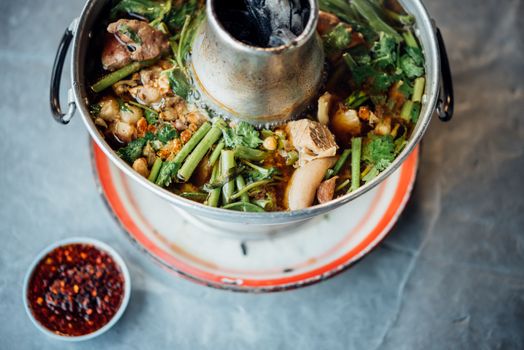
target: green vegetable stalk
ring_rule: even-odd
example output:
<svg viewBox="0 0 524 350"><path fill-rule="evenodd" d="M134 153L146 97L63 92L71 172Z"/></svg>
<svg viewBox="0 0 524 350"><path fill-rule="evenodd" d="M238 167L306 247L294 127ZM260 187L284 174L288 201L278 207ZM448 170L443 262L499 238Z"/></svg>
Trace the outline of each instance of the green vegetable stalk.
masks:
<svg viewBox="0 0 524 350"><path fill-rule="evenodd" d="M268 153L260 150L247 147L246 146L238 145L235 149L235 156L240 159L255 161L261 161L265 159L268 155Z"/></svg>
<svg viewBox="0 0 524 350"><path fill-rule="evenodd" d="M157 157L152 167L151 171L149 175L148 180L152 182L155 182L158 176L158 175L163 163L161 159L162 158Z"/></svg>
<svg viewBox="0 0 524 350"><path fill-rule="evenodd" d="M354 191L360 187L360 165L362 146L362 138L358 137L359 138L353 138L352 141L351 156L352 154L351 165L351 186L348 192Z"/></svg>
<svg viewBox="0 0 524 350"><path fill-rule="evenodd" d="M204 157L213 144L218 141L222 134L221 126L218 121L210 130L192 152L187 158L181 168L178 172L178 178L183 181L188 181L200 162Z"/></svg>
<svg viewBox="0 0 524 350"><path fill-rule="evenodd" d="M342 167L346 162L351 152L351 149L347 149L343 151L341 155L332 169L328 169L328 170L324 179L327 180L332 177L338 174L342 168Z"/></svg>
<svg viewBox="0 0 524 350"><path fill-rule="evenodd" d="M208 122L204 122L191 138L183 147L180 151L175 157L173 161L177 163L181 164L191 152L205 136L211 128L211 124Z"/></svg>
<svg viewBox="0 0 524 350"><path fill-rule="evenodd" d="M219 159L221 152L225 145L223 141L220 141L214 149L209 159L209 166L213 167L218 159Z"/></svg>
<svg viewBox="0 0 524 350"><path fill-rule="evenodd" d="M238 189L240 191L246 187L246 184L244 179L242 175L238 175L236 178L236 186ZM249 196L247 192L245 192L241 194L240 198L242 202L249 202Z"/></svg>
<svg viewBox="0 0 524 350"><path fill-rule="evenodd" d="M420 77L415 80L414 85L412 99L413 102L421 102L424 91L425 85L425 79L424 77Z"/></svg>
<svg viewBox="0 0 524 350"><path fill-rule="evenodd" d="M400 117L405 120L408 121L412 120L411 119L411 115L413 107L413 103L411 100L407 100L402 107L400 114Z"/></svg>
<svg viewBox="0 0 524 350"><path fill-rule="evenodd" d="M180 167L180 163L178 163L171 161L167 161L162 164L162 165L155 183L160 186L162 187L166 187L170 185L173 179L176 175L178 170Z"/></svg>
<svg viewBox="0 0 524 350"><path fill-rule="evenodd" d="M221 187L219 187L212 189L209 193L209 195L206 204L209 206L213 207L217 207L219 203L221 191ZM219 163L216 163L213 168L211 177L210 181L211 183L215 182L218 178L220 174L219 175L219 170L220 168Z"/></svg>
<svg viewBox="0 0 524 350"><path fill-rule="evenodd" d="M230 196L230 199L235 200L242 197L242 196L255 188L268 184L272 180L261 180L252 183L246 186L241 189L236 193Z"/></svg>
<svg viewBox="0 0 524 350"><path fill-rule="evenodd" d="M391 36L398 42L402 42L402 36L393 28L383 21L380 17L375 11L373 5L366 0L352 0L351 4L353 5L360 15L366 19L372 29L378 33L383 32Z"/></svg>
<svg viewBox="0 0 524 350"><path fill-rule="evenodd" d="M138 62L134 62L118 70L108 74L100 79L98 82L91 86L91 88L94 92L98 93L102 91L128 76L140 70L141 69L149 66L156 62L156 58L152 60Z"/></svg>
<svg viewBox="0 0 524 350"><path fill-rule="evenodd" d="M235 168L236 164L235 163L234 151L230 150L221 150L221 174L228 174L231 170ZM231 202L232 196L235 190L235 181L236 180L232 179L224 185L222 189L223 199L224 204L228 204Z"/></svg>

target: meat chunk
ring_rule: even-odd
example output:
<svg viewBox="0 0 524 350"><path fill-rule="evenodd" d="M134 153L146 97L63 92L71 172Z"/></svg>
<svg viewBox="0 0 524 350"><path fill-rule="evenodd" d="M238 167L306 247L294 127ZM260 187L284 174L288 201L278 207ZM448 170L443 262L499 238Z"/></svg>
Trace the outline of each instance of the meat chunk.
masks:
<svg viewBox="0 0 524 350"><path fill-rule="evenodd" d="M359 135L361 133L362 127L357 111L352 109L347 109L343 104L339 104L339 106L332 119L331 122L332 129L336 136L338 140L344 143L349 143L351 137Z"/></svg>
<svg viewBox="0 0 524 350"><path fill-rule="evenodd" d="M107 39L102 55L102 62L105 69L112 71L120 68L133 61L141 61L153 59L158 57L169 49L169 44L165 35L152 27L145 21L122 19L108 25L107 32L115 36Z"/></svg>
<svg viewBox="0 0 524 350"><path fill-rule="evenodd" d="M121 68L128 64L132 62L131 58L130 53L127 48L123 45L113 36L108 36L106 40L105 45L102 52L102 65L105 70L113 71Z"/></svg>
<svg viewBox="0 0 524 350"><path fill-rule="evenodd" d="M298 165L302 166L315 159L320 158L331 157L335 155L338 147L336 143L333 135L327 127L317 122L306 119L300 119L302 120L292 121L287 124L287 133L292 144L299 153L299 158Z"/></svg>
<svg viewBox="0 0 524 350"><path fill-rule="evenodd" d="M317 193L317 199L320 204L328 202L332 200L334 195L336 186L336 182L338 178L338 176L334 176L328 180L323 181L318 188Z"/></svg>
<svg viewBox="0 0 524 350"><path fill-rule="evenodd" d="M313 204L317 190L322 181L327 170L336 163L336 157L330 157L326 158L316 159L295 170L287 186L284 198L284 204L287 209L294 210L303 209L309 207Z"/></svg>

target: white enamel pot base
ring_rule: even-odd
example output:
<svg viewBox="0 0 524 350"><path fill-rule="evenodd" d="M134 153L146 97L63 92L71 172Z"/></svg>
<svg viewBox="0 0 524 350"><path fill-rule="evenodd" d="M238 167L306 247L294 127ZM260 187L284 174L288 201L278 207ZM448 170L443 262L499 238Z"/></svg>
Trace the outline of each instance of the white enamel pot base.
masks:
<svg viewBox="0 0 524 350"><path fill-rule="evenodd" d="M330 277L348 267L366 254L380 242L394 225L408 200L416 177L419 152L417 147L396 171L375 188L345 205L327 214L308 221L287 232L280 232L271 239L250 241L242 241L236 236L210 234L199 225L192 224L169 203L138 184L119 170L96 145L92 142L93 164L100 189L109 207L129 237L144 251L164 267L177 274L198 283L213 287L238 291L265 292L291 289L315 283Z"/></svg>

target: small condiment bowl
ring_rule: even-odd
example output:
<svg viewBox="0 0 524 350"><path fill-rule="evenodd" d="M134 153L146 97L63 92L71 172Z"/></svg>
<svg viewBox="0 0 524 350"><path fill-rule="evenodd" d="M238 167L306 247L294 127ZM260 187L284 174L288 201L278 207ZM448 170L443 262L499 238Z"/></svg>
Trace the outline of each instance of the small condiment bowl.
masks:
<svg viewBox="0 0 524 350"><path fill-rule="evenodd" d="M25 310L33 324L41 331L52 338L70 342L85 341L96 337L108 331L120 318L123 314L128 304L131 292L131 278L127 267L123 259L115 250L105 243L91 238L79 237L75 237L58 241L48 246L40 252L31 264L25 276L23 284L23 301ZM28 301L28 296L29 286L34 270L46 255L55 249L70 244L82 244L91 245L98 249L107 253L113 260L120 270L122 274L124 282L124 294L120 305L117 311L108 323L93 332L84 335L76 336L69 336L56 333L41 324L34 316Z"/></svg>

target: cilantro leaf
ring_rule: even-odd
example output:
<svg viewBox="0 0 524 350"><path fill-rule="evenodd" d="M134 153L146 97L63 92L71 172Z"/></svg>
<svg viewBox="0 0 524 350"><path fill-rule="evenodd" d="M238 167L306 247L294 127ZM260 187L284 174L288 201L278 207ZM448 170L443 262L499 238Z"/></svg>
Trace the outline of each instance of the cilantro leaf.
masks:
<svg viewBox="0 0 524 350"><path fill-rule="evenodd" d="M262 142L259 136L259 133L253 126L246 122L242 121L233 128L227 128L223 129L223 134L224 140L226 147L233 148L240 145L245 146L251 148L257 148Z"/></svg>
<svg viewBox="0 0 524 350"><path fill-rule="evenodd" d="M176 32L181 30L184 24L186 16L191 16L196 12L199 7L198 0L189 0L185 1L178 1L172 6L171 10L166 17L165 21L169 28L172 32Z"/></svg>
<svg viewBox="0 0 524 350"><path fill-rule="evenodd" d="M244 160L244 164L248 166L250 168L252 168L247 171L247 177L246 177L249 182L254 182L262 180L271 179L273 176L278 174L278 170L274 167L265 168L254 164L250 162Z"/></svg>
<svg viewBox="0 0 524 350"><path fill-rule="evenodd" d="M325 50L328 55L336 54L348 48L351 43L351 33L347 26L342 23L340 23L335 27L323 37Z"/></svg>
<svg viewBox="0 0 524 350"><path fill-rule="evenodd" d="M397 43L393 37L385 33L381 32L379 40L374 43L371 50L373 54L374 60L375 65L381 68L385 68L393 66L396 64L397 56Z"/></svg>
<svg viewBox="0 0 524 350"><path fill-rule="evenodd" d="M412 78L416 78L423 75L424 73L424 69L422 65L417 64L416 60L408 54L404 54L400 59L400 67L405 75L409 78L412 79Z"/></svg>
<svg viewBox="0 0 524 350"><path fill-rule="evenodd" d="M422 52L420 48L418 48L407 46L405 49L407 54L412 58L417 65L422 66L423 66L424 62L424 58Z"/></svg>
<svg viewBox="0 0 524 350"><path fill-rule="evenodd" d="M170 86L173 92L184 99L188 99L187 98L191 89L191 87L184 72L178 68L173 68L167 72Z"/></svg>
<svg viewBox="0 0 524 350"><path fill-rule="evenodd" d="M151 133L147 133L144 137L138 138L130 142L124 147L120 148L117 153L123 160L130 164L131 164L142 155L142 151L145 146L147 142L153 139L153 135Z"/></svg>
<svg viewBox="0 0 524 350"><path fill-rule="evenodd" d="M158 130L156 134L156 139L157 139L163 143L166 143L171 140L178 136L177 130L170 124L165 123Z"/></svg>
<svg viewBox="0 0 524 350"><path fill-rule="evenodd" d="M159 115L157 112L149 109L145 109L144 112L144 116L148 124L152 125L157 123Z"/></svg>
<svg viewBox="0 0 524 350"><path fill-rule="evenodd" d="M170 5L170 1L139 0L120 0L116 6L111 9L111 18L116 18L119 14L126 13L130 15L138 15L147 19L151 21L159 17L167 11Z"/></svg>
<svg viewBox="0 0 524 350"><path fill-rule="evenodd" d="M373 75L372 89L373 93L378 94L384 93L396 80L396 76L388 73L375 71Z"/></svg>
<svg viewBox="0 0 524 350"><path fill-rule="evenodd" d="M378 171L382 171L388 167L394 159L395 157L394 153L395 149L395 145L393 139L390 135L384 136L370 135L370 142L366 143L363 148L362 159L375 167Z"/></svg>

